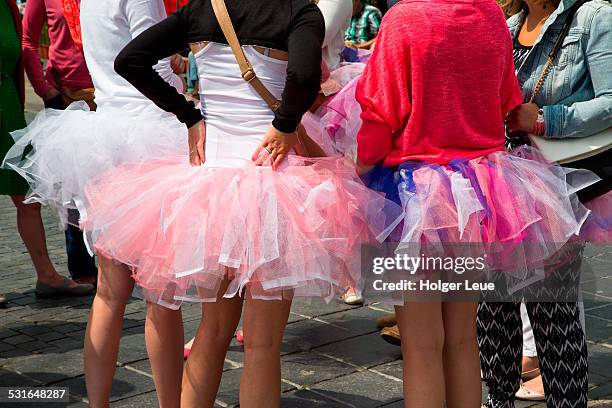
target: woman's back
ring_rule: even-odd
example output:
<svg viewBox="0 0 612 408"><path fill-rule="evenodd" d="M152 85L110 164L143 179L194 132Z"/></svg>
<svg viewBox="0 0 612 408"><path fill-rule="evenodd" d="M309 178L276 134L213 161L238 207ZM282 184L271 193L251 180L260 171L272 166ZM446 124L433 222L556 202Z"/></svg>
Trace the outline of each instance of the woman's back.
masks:
<svg viewBox="0 0 612 408"><path fill-rule="evenodd" d="M162 0L82 0L81 5L81 11L80 15L82 28L83 48L88 68L94 81L96 102L100 108L115 107L124 110L129 106L133 106L136 110L140 111L144 105L152 105L145 97L115 72L113 67L115 59L120 50L136 36L151 26L164 19L166 16ZM157 68L161 75L174 86L178 88L182 86L180 79L171 72L169 61L165 60Z"/></svg>
<svg viewBox="0 0 612 408"><path fill-rule="evenodd" d="M367 68L357 96L364 108L365 125L359 141L367 143L368 121L388 124L392 135L386 147L382 145L372 153L379 159L386 155L386 164L397 164L410 159L446 163L453 159L478 157L503 148L504 140L503 120L508 110L520 102L520 94L512 63L512 46L503 14L494 0L432 0L427 2L416 0L405 0L390 10L384 20L371 65ZM367 72L379 65L378 70L379 75L371 75Z"/></svg>

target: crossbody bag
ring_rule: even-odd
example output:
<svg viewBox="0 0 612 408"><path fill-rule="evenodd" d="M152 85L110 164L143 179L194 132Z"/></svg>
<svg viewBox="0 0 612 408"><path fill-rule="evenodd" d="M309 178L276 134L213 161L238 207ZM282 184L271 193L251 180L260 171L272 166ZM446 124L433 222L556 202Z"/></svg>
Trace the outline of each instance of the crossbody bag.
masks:
<svg viewBox="0 0 612 408"><path fill-rule="evenodd" d="M267 104L273 112L276 112L280 105L280 101L274 96L257 76L253 67L246 56L238 39L224 0L211 0L212 5L215 16L230 47L239 66L243 79L250 84L253 88ZM298 144L295 148L297 154L306 157L322 157L326 156L324 151L307 133L304 127L300 124L297 130L297 134Z"/></svg>

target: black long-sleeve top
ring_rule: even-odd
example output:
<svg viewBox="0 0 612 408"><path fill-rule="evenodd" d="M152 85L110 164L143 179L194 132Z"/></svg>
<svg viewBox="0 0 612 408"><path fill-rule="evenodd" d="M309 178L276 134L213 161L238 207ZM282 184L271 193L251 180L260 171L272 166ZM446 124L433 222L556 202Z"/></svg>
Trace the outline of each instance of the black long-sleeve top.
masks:
<svg viewBox="0 0 612 408"><path fill-rule="evenodd" d="M241 45L254 45L286 51L289 55L286 81L280 105L272 124L278 131L291 132L295 130L303 115L313 103L320 89L321 69L321 48L325 32L323 16L317 6L306 0L226 0L227 8ZM120 52L115 61L115 71L163 110L174 113L180 121L191 127L202 119L201 112L161 78L152 67L160 60L184 49L190 43L203 41L223 43L227 42L215 17L210 0L191 0L187 5L163 21L145 31L133 40Z"/></svg>

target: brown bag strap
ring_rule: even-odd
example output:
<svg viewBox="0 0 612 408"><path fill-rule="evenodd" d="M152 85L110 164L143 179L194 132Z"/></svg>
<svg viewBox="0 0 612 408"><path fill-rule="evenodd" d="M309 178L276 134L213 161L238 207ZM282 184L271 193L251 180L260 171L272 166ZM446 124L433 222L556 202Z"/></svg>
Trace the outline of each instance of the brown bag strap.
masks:
<svg viewBox="0 0 612 408"><path fill-rule="evenodd" d="M214 13L226 39L234 54L236 60L240 68L241 74L244 80L248 82L269 106L274 112L280 107L280 103L272 94L260 80L257 76L252 66L248 60L240 44L227 9L224 0L211 0Z"/></svg>

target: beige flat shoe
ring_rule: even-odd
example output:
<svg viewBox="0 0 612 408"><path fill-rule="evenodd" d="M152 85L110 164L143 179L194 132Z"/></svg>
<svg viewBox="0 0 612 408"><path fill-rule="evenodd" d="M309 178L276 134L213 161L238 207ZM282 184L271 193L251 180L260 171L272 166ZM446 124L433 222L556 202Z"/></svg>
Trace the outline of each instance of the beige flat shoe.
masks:
<svg viewBox="0 0 612 408"><path fill-rule="evenodd" d="M519 390L515 394L515 398L526 401L545 401L545 394L539 392L531 389L526 386L525 383L521 382Z"/></svg>
<svg viewBox="0 0 612 408"><path fill-rule="evenodd" d="M522 381L526 382L531 380L536 377L541 375L540 369L539 367L534 369L522 372L521 377Z"/></svg>

